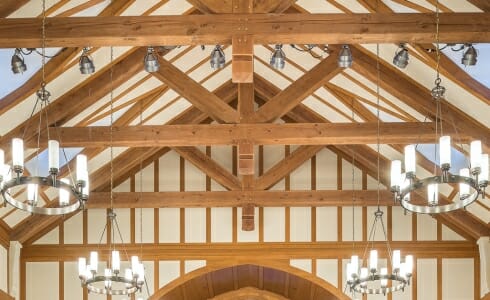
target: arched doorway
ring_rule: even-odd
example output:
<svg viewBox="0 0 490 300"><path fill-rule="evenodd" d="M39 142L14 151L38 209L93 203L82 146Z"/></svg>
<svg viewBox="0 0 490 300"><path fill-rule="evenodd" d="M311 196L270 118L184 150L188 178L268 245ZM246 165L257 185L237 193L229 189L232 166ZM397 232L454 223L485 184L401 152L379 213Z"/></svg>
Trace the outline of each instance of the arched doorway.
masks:
<svg viewBox="0 0 490 300"><path fill-rule="evenodd" d="M236 299L271 300L280 299L303 300L307 299L314 300L344 300L349 299L341 291L330 284L311 274L292 267L283 267L279 269L275 267L261 266L253 264L243 264L241 265L219 268L206 267L185 275L159 290L150 299L155 300L203 300L212 299L217 300Z"/></svg>

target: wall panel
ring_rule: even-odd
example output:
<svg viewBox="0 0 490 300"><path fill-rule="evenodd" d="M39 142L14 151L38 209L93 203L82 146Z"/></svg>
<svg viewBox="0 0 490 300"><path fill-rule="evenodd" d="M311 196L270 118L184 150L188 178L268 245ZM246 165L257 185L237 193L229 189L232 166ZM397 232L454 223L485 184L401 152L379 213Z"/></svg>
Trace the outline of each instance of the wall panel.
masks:
<svg viewBox="0 0 490 300"><path fill-rule="evenodd" d="M311 207L290 207L290 242L307 242L311 241Z"/></svg>
<svg viewBox="0 0 490 300"><path fill-rule="evenodd" d="M58 262L34 262L26 264L26 300L57 299L59 298L59 271Z"/></svg>
<svg viewBox="0 0 490 300"><path fill-rule="evenodd" d="M442 259L442 300L470 300L474 299L474 263L473 259Z"/></svg>
<svg viewBox="0 0 490 300"><path fill-rule="evenodd" d="M317 265L316 268L317 272L316 275L336 287L338 287L338 260L336 259L317 259L316 261Z"/></svg>
<svg viewBox="0 0 490 300"><path fill-rule="evenodd" d="M417 259L417 265L416 263L417 271L417 299L430 300L437 300L437 284L437 259Z"/></svg>
<svg viewBox="0 0 490 300"><path fill-rule="evenodd" d="M100 239L104 243L106 243L107 239L106 237L107 235L105 231L101 239L101 235L107 222L107 211L104 209L91 209L87 210L88 218L88 222L87 226L88 230L88 244L98 244Z"/></svg>
<svg viewBox="0 0 490 300"><path fill-rule="evenodd" d="M163 287L164 286L170 282L176 279L180 276L180 261L160 261L159 264L159 288Z"/></svg>
<svg viewBox="0 0 490 300"><path fill-rule="evenodd" d="M154 243L154 208L147 208L141 209L137 208L135 211L135 242L140 244L142 234L142 239L143 243ZM142 226L142 231L141 229Z"/></svg>
<svg viewBox="0 0 490 300"><path fill-rule="evenodd" d="M263 219L265 220L263 225L264 229L264 242L285 242L285 207L264 207L263 211L264 215Z"/></svg>
<svg viewBox="0 0 490 300"><path fill-rule="evenodd" d="M180 241L180 208L159 208L159 243L179 243Z"/></svg>
<svg viewBox="0 0 490 300"><path fill-rule="evenodd" d="M64 243L67 244L79 244L83 243L83 214L84 213L80 212L65 221L63 227L64 225Z"/></svg>
<svg viewBox="0 0 490 300"><path fill-rule="evenodd" d="M185 208L185 243L202 243L206 242L206 208Z"/></svg>
<svg viewBox="0 0 490 300"><path fill-rule="evenodd" d="M211 208L211 242L232 242L232 232L233 228L232 219L232 208L228 207L224 207L222 208Z"/></svg>
<svg viewBox="0 0 490 300"><path fill-rule="evenodd" d="M64 288L64 300L83 300L83 290L80 284L80 280L78 277L78 262L64 262L64 272L63 276Z"/></svg>
<svg viewBox="0 0 490 300"><path fill-rule="evenodd" d="M435 219L428 215L422 214L417 214L417 240L437 240L437 222Z"/></svg>
<svg viewBox="0 0 490 300"><path fill-rule="evenodd" d="M316 207L316 241L338 241L337 234L337 207Z"/></svg>
<svg viewBox="0 0 490 300"><path fill-rule="evenodd" d="M318 190L337 190L337 172L332 171L337 169L337 155L329 150L324 148L316 154L316 186Z"/></svg>
<svg viewBox="0 0 490 300"><path fill-rule="evenodd" d="M180 157L175 151L170 151L159 159L159 191L179 191L180 185Z"/></svg>
<svg viewBox="0 0 490 300"><path fill-rule="evenodd" d="M0 245L0 290L7 292L8 290L8 249L7 249Z"/></svg>

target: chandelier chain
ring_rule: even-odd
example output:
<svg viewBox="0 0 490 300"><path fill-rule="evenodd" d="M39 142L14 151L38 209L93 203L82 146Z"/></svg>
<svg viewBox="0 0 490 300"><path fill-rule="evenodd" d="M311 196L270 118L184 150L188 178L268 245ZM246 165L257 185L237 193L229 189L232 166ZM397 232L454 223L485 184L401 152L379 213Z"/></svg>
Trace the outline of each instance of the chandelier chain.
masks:
<svg viewBox="0 0 490 300"><path fill-rule="evenodd" d="M351 184L352 188L352 246L354 250L355 238L355 187L355 158L356 154L355 149L352 153L352 162L351 164L352 180ZM352 98L352 112L351 110L353 124L354 122L355 124L354 102L354 98Z"/></svg>
<svg viewBox="0 0 490 300"><path fill-rule="evenodd" d="M111 63L110 72L110 209L113 210L113 187L114 183L113 174L113 155L113 108L113 96L114 92L113 88L113 65L114 55L113 46L111 46L110 49L110 65Z"/></svg>
<svg viewBox="0 0 490 300"><path fill-rule="evenodd" d="M46 60L45 48L46 44L46 32L45 28L46 22L46 9L45 0L43 0L42 3L42 88L44 91L45 81L45 68L44 68Z"/></svg>
<svg viewBox="0 0 490 300"><path fill-rule="evenodd" d="M377 108L376 115L377 117L377 206L378 212L380 209L380 108L379 110L380 104L380 65L379 44L380 43L376 44L376 61L377 81L376 86Z"/></svg>

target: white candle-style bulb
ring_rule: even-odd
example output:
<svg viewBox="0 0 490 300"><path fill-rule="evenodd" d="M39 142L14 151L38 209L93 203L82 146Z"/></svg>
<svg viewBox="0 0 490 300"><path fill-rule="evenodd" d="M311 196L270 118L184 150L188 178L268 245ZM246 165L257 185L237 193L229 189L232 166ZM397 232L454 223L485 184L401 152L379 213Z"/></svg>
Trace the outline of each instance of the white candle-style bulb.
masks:
<svg viewBox="0 0 490 300"><path fill-rule="evenodd" d="M400 266L399 276L403 278L406 278L406 263L401 263Z"/></svg>
<svg viewBox="0 0 490 300"><path fill-rule="evenodd" d="M408 145L404 147L405 163L405 171L406 173L415 174L416 172L416 154L415 145Z"/></svg>
<svg viewBox="0 0 490 300"><path fill-rule="evenodd" d="M88 180L86 182L85 180L85 185L82 189L82 195L86 196L87 197L89 196L90 190L90 184Z"/></svg>
<svg viewBox="0 0 490 300"><path fill-rule="evenodd" d="M77 181L88 181L88 177L87 160L87 156L80 154L76 156L76 171Z"/></svg>
<svg viewBox="0 0 490 300"><path fill-rule="evenodd" d="M86 280L92 279L93 275L93 273L92 273L90 265L87 265L86 272L85 271L85 276Z"/></svg>
<svg viewBox="0 0 490 300"><path fill-rule="evenodd" d="M470 187L468 184L464 183L459 183L459 191L460 199L464 199L468 196L470 195ZM464 169L460 169L459 174L460 176L469 177L470 175L470 170L467 168L462 168Z"/></svg>
<svg viewBox="0 0 490 300"><path fill-rule="evenodd" d="M359 269L359 257L357 255L353 255L351 258L351 272L353 275L353 277L358 275Z"/></svg>
<svg viewBox="0 0 490 300"><path fill-rule="evenodd" d="M481 172L479 176L479 183L483 184L489 181L489 155L487 154L482 154L481 163Z"/></svg>
<svg viewBox="0 0 490 300"><path fill-rule="evenodd" d="M450 136L441 136L439 140L439 144L440 150L439 148L440 154L440 164L441 168L443 167L447 167L449 168L451 164L451 141Z"/></svg>
<svg viewBox="0 0 490 300"><path fill-rule="evenodd" d="M78 259L78 272L80 277L85 277L87 267L86 264L86 258L82 257Z"/></svg>
<svg viewBox="0 0 490 300"><path fill-rule="evenodd" d="M65 206L69 204L70 192L65 188L60 188L59 191L59 202L60 206ZM67 184L69 184L69 179L65 178L61 178L63 179L60 179L60 182Z"/></svg>
<svg viewBox="0 0 490 300"><path fill-rule="evenodd" d="M5 163L5 154L3 150L1 148L0 151L0 166L3 166Z"/></svg>
<svg viewBox="0 0 490 300"><path fill-rule="evenodd" d="M6 164L4 164L2 168L2 171L3 181L6 182L10 180L11 180L12 176L12 171L11 173L10 165Z"/></svg>
<svg viewBox="0 0 490 300"><path fill-rule="evenodd" d="M48 155L49 165L49 169L59 169L59 142L55 140L49 140L48 143Z"/></svg>
<svg viewBox="0 0 490 300"><path fill-rule="evenodd" d="M134 274L132 275L137 275L137 270L139 263L139 261L138 256L131 256L131 268Z"/></svg>
<svg viewBox="0 0 490 300"><path fill-rule="evenodd" d="M346 275L347 281L351 281L353 280L352 273L352 263L350 262L348 262L346 266Z"/></svg>
<svg viewBox="0 0 490 300"><path fill-rule="evenodd" d="M138 276L138 277L137 281L140 282L140 283L145 281L145 272L143 263L140 263L138 266L137 270Z"/></svg>
<svg viewBox="0 0 490 300"><path fill-rule="evenodd" d="M112 253L112 269L114 273L119 273L120 269L120 256L119 251L115 250L113 250Z"/></svg>
<svg viewBox="0 0 490 300"><path fill-rule="evenodd" d="M13 166L23 167L24 165L24 151L23 140L19 138L15 138L13 139L12 140L12 160Z"/></svg>
<svg viewBox="0 0 490 300"><path fill-rule="evenodd" d="M132 280L133 278L133 274L131 270L132 269L127 268L126 267L125 272L124 278L127 280Z"/></svg>
<svg viewBox="0 0 490 300"><path fill-rule="evenodd" d="M470 158L471 168L473 169L480 168L481 166L482 146L480 139L475 141L472 141L470 145Z"/></svg>
<svg viewBox="0 0 490 300"><path fill-rule="evenodd" d="M111 288L112 281L108 279L110 279L111 275L112 277L112 273L111 269L106 268L104 271L104 275L108 280L105 280L104 283L105 287L109 289L110 288Z"/></svg>
<svg viewBox="0 0 490 300"><path fill-rule="evenodd" d="M438 203L438 184L430 184L427 186L428 200L428 204L431 205L437 205Z"/></svg>
<svg viewBox="0 0 490 300"><path fill-rule="evenodd" d="M38 185L36 184L28 184L27 187L27 200L33 203L37 203L38 197Z"/></svg>
<svg viewBox="0 0 490 300"><path fill-rule="evenodd" d="M401 178L401 161L399 160L393 160L391 164L391 187L393 188L400 187L401 183L400 184Z"/></svg>
<svg viewBox="0 0 490 300"><path fill-rule="evenodd" d="M413 257L412 255L408 255L405 257L406 273L407 275L411 275L413 271L414 262Z"/></svg>
<svg viewBox="0 0 490 300"><path fill-rule="evenodd" d="M368 278L369 274L369 270L367 268L363 267L362 269L361 267L360 274L360 279L363 280L367 278Z"/></svg>
<svg viewBox="0 0 490 300"><path fill-rule="evenodd" d="M376 273L378 262L378 255L377 250L371 250L370 252L370 256L369 261L370 271L374 273L375 271Z"/></svg>
<svg viewBox="0 0 490 300"><path fill-rule="evenodd" d="M383 268L385 267L381 268L380 273L381 276L384 276L388 275L388 271L387 268ZM387 287L388 281L387 279L381 279L380 281L381 287Z"/></svg>
<svg viewBox="0 0 490 300"><path fill-rule="evenodd" d="M392 267L395 272L399 271L401 262L401 255L400 250L394 250L393 253L393 265Z"/></svg>
<svg viewBox="0 0 490 300"><path fill-rule="evenodd" d="M90 251L90 270L94 272L97 272L98 266L98 253L96 251L92 251L91 253Z"/></svg>

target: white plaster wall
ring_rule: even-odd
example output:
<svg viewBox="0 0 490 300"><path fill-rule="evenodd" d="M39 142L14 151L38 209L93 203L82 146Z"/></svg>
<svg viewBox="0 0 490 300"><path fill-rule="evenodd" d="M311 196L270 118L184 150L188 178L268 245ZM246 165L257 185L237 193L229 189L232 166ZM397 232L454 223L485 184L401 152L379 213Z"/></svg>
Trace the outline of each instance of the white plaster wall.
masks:
<svg viewBox="0 0 490 300"><path fill-rule="evenodd" d="M145 243L154 243L154 220L155 214L153 208L145 208L141 209L136 207L135 212L135 242L138 243L142 242ZM140 230L142 226L143 230ZM141 238L142 235L142 240Z"/></svg>
<svg viewBox="0 0 490 300"><path fill-rule="evenodd" d="M311 241L311 207L290 207L290 238L291 242L307 242Z"/></svg>
<svg viewBox="0 0 490 300"><path fill-rule="evenodd" d="M185 243L202 243L206 242L206 208L185 208Z"/></svg>
<svg viewBox="0 0 490 300"><path fill-rule="evenodd" d="M101 240L101 236L101 235L106 224L107 217L107 213L105 209L91 209L87 210L88 218L88 225L87 223L88 232L87 236L89 244L98 244L100 239L103 244L107 242L106 233L105 231Z"/></svg>
<svg viewBox="0 0 490 300"><path fill-rule="evenodd" d="M64 243L67 244L81 244L83 241L83 214L81 211L64 222Z"/></svg>
<svg viewBox="0 0 490 300"><path fill-rule="evenodd" d="M337 241L338 237L337 236L337 207L316 207L316 241Z"/></svg>
<svg viewBox="0 0 490 300"><path fill-rule="evenodd" d="M405 213L404 209L399 206L392 206L392 239L395 241L408 241L412 240L412 214L409 212Z"/></svg>
<svg viewBox="0 0 490 300"><path fill-rule="evenodd" d="M159 208L159 243L180 243L180 208Z"/></svg>
<svg viewBox="0 0 490 300"><path fill-rule="evenodd" d="M6 292L8 291L8 249L7 249L2 246L0 246L0 290L2 290Z"/></svg>
<svg viewBox="0 0 490 300"><path fill-rule="evenodd" d="M324 148L316 154L316 186L317 190L337 190L337 172L331 170L336 170L337 160L337 155L329 150Z"/></svg>
<svg viewBox="0 0 490 300"><path fill-rule="evenodd" d="M264 242L285 242L285 207L264 207L263 210L264 216L263 221L264 219Z"/></svg>
<svg viewBox="0 0 490 300"><path fill-rule="evenodd" d="M317 263L316 267L317 273L316 275L336 287L338 287L339 286L338 281L338 263L337 259L317 259L316 262Z"/></svg>
<svg viewBox="0 0 490 300"><path fill-rule="evenodd" d="M442 259L442 300L470 300L474 299L474 259L466 258L464 259Z"/></svg>
<svg viewBox="0 0 490 300"><path fill-rule="evenodd" d="M26 300L44 300L59 299L59 262L33 262L26 264Z"/></svg>
<svg viewBox="0 0 490 300"><path fill-rule="evenodd" d="M417 299L432 300L437 300L437 289L433 287L437 287L437 259L417 259L417 265L416 263L417 273Z"/></svg>
<svg viewBox="0 0 490 300"><path fill-rule="evenodd" d="M159 288L163 287L164 286L170 282L176 279L180 276L180 261L159 261Z"/></svg>
<svg viewBox="0 0 490 300"><path fill-rule="evenodd" d="M78 277L78 262L64 262L64 274L63 278L64 282L64 299L77 300L83 300L83 290L80 284L80 280Z"/></svg>
<svg viewBox="0 0 490 300"><path fill-rule="evenodd" d="M436 220L431 217L431 216L423 214L417 214L417 240L437 240L437 224Z"/></svg>
<svg viewBox="0 0 490 300"><path fill-rule="evenodd" d="M223 207L219 208L211 208L211 242L232 242L233 226L232 220L233 216L233 211L231 207Z"/></svg>

